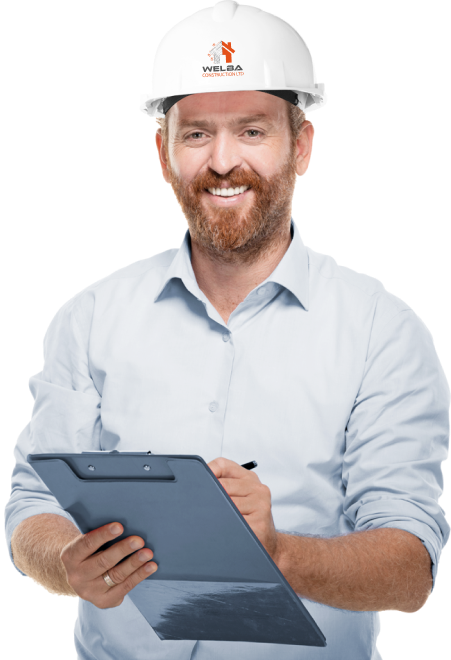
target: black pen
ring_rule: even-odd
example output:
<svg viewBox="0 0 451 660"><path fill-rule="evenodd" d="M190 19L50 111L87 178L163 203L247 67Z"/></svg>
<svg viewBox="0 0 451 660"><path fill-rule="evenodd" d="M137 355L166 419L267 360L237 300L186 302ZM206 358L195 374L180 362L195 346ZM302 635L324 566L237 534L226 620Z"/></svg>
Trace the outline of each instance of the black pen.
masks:
<svg viewBox="0 0 451 660"><path fill-rule="evenodd" d="M258 465L256 461L251 461L249 462L241 465L241 467L243 467L249 470L254 469Z"/></svg>

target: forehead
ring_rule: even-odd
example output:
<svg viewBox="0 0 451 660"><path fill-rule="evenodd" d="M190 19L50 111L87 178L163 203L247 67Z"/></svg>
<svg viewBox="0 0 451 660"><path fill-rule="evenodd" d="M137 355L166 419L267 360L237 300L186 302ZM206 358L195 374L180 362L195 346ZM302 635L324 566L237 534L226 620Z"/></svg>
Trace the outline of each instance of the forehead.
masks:
<svg viewBox="0 0 451 660"><path fill-rule="evenodd" d="M171 108L167 116L170 124L175 129L195 123L200 120L206 120L210 123L218 126L233 124L243 118L256 118L260 121L265 121L273 125L278 124L285 127L288 119L289 107L288 102L273 95L257 91L239 91L235 92L215 92L190 95L182 99Z"/></svg>

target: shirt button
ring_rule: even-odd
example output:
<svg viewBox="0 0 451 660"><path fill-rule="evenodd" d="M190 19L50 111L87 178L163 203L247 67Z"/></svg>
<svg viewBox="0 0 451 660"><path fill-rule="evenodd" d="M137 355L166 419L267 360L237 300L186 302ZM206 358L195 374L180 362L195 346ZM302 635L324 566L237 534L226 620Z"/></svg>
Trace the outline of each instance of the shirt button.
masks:
<svg viewBox="0 0 451 660"><path fill-rule="evenodd" d="M214 401L209 404L209 409L211 412L215 412L218 408L218 403Z"/></svg>
<svg viewBox="0 0 451 660"><path fill-rule="evenodd" d="M224 342L228 342L230 338L230 335L228 334L224 334L223 333L222 338Z"/></svg>

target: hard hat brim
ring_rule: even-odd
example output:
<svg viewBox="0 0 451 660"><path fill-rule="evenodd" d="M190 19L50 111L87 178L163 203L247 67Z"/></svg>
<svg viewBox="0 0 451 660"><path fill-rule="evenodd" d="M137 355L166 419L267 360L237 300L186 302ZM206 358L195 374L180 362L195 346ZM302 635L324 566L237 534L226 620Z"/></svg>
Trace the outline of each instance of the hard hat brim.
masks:
<svg viewBox="0 0 451 660"><path fill-rule="evenodd" d="M318 83L313 87L303 87L302 89L284 88L278 88L282 91L291 91L297 93L298 97L298 106L305 112L310 112L323 106L327 100L323 83ZM141 110L150 116L160 117L164 117L163 106L164 99L170 96L177 96L168 93L165 97L144 97L141 104ZM263 89L258 90L250 89L230 90L230 88L215 88L214 90L188 91L184 94L176 94L181 96L188 95L193 95L197 93L209 93L239 91L273 91L273 88L267 90Z"/></svg>

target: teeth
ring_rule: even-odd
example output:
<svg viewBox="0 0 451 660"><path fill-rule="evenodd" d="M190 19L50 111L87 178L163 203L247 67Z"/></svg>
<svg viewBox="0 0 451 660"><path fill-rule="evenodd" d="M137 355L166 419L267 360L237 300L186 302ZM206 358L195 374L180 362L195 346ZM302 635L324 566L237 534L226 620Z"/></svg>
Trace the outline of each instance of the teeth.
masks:
<svg viewBox="0 0 451 660"><path fill-rule="evenodd" d="M211 194L224 197L228 197L236 195L241 194L247 190L250 186L240 186L242 187L228 188L208 188L208 190Z"/></svg>

